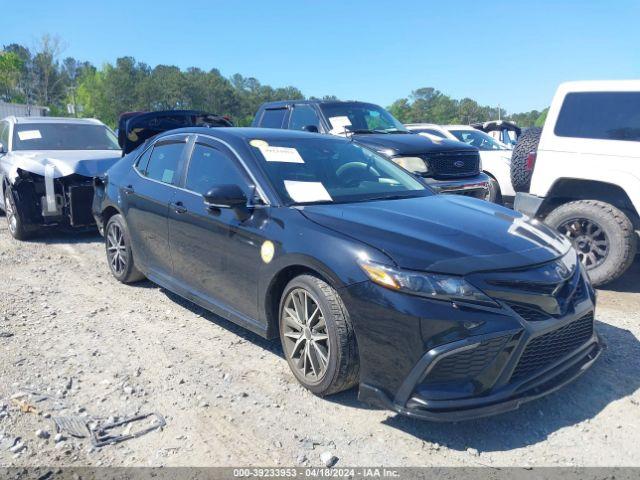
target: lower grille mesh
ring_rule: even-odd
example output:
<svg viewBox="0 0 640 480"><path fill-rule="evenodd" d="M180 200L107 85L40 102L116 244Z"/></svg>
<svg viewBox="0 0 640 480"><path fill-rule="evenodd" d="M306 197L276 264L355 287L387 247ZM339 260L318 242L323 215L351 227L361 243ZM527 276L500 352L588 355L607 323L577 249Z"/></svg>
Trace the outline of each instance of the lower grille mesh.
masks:
<svg viewBox="0 0 640 480"><path fill-rule="evenodd" d="M484 341L475 348L450 355L437 362L426 378L426 383L458 380L475 377L492 361L501 350L511 336L507 335Z"/></svg>
<svg viewBox="0 0 640 480"><path fill-rule="evenodd" d="M558 329L531 340L525 349L512 375L511 380L519 380L527 377L539 371L575 350L589 340L593 334L594 317L592 312L580 318Z"/></svg>

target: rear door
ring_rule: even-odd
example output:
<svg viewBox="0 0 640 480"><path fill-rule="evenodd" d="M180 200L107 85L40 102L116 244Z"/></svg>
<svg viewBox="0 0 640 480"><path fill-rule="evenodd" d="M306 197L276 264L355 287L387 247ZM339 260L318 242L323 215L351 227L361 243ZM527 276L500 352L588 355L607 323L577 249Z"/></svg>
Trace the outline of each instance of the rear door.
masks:
<svg viewBox="0 0 640 480"><path fill-rule="evenodd" d="M140 263L145 271L165 276L171 276L173 268L169 246L168 221L169 205L174 199L183 168L187 135L176 135L157 142L142 155L135 166L134 171L129 178L130 183L122 188L127 200L127 219L136 261Z"/></svg>

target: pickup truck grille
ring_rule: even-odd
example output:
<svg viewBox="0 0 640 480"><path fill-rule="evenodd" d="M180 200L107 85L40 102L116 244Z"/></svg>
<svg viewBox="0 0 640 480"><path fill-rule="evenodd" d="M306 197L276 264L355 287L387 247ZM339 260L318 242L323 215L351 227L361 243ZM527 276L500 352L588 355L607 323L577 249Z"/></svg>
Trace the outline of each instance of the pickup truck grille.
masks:
<svg viewBox="0 0 640 480"><path fill-rule="evenodd" d="M472 152L446 152L430 154L424 157L428 162L430 166L430 175L436 178L450 178L474 176L480 173L479 169L480 161L479 152Z"/></svg>

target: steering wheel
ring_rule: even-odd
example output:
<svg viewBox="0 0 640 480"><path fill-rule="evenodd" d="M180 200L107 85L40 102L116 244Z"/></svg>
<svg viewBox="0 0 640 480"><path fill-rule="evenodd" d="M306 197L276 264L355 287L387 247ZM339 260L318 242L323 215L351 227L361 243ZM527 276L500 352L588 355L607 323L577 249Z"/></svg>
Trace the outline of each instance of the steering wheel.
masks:
<svg viewBox="0 0 640 480"><path fill-rule="evenodd" d="M363 181L368 180L377 179L380 175L374 168L367 164L362 162L350 162L343 165L337 169L336 174L337 176L344 185L348 187L354 187L359 185Z"/></svg>

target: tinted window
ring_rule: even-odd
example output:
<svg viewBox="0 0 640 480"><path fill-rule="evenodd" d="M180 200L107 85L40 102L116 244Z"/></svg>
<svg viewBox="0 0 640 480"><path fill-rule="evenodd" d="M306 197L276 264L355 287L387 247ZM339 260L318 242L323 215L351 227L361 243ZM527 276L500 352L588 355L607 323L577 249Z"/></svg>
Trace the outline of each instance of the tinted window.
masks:
<svg viewBox="0 0 640 480"><path fill-rule="evenodd" d="M292 111L289 126L290 129L298 130L302 130L303 127L312 125L319 129L319 119L314 109L307 105L296 105Z"/></svg>
<svg viewBox="0 0 640 480"><path fill-rule="evenodd" d="M200 144L196 144L190 161L187 175L185 188L201 194L204 194L211 189L214 185L231 184L237 185L246 191L248 183L234 161L224 153L214 148Z"/></svg>
<svg viewBox="0 0 640 480"><path fill-rule="evenodd" d="M146 176L154 180L173 185L176 185L179 179L179 165L185 143L170 143L154 147L145 172Z"/></svg>
<svg viewBox="0 0 640 480"><path fill-rule="evenodd" d="M148 164L149 159L153 150L153 148L148 148L139 158L136 163L136 167L140 173L147 175L146 174L146 172Z"/></svg>
<svg viewBox="0 0 640 480"><path fill-rule="evenodd" d="M101 125L64 123L30 123L26 124L16 124L14 129L12 150L120 150L116 136L106 126Z"/></svg>
<svg viewBox="0 0 640 480"><path fill-rule="evenodd" d="M329 136L317 136L313 138L303 138L270 140L254 139L249 143L254 150L261 166L284 202L288 204L300 203L333 202L344 203L348 202L424 196L430 195L430 190L408 173L378 154L347 140L333 138Z"/></svg>
<svg viewBox="0 0 640 480"><path fill-rule="evenodd" d="M260 127L267 128L282 128L287 109L268 109L264 110L261 120Z"/></svg>
<svg viewBox="0 0 640 480"><path fill-rule="evenodd" d="M555 127L555 134L559 136L583 138L640 141L640 92L585 92L583 93L571 93L566 96Z"/></svg>

